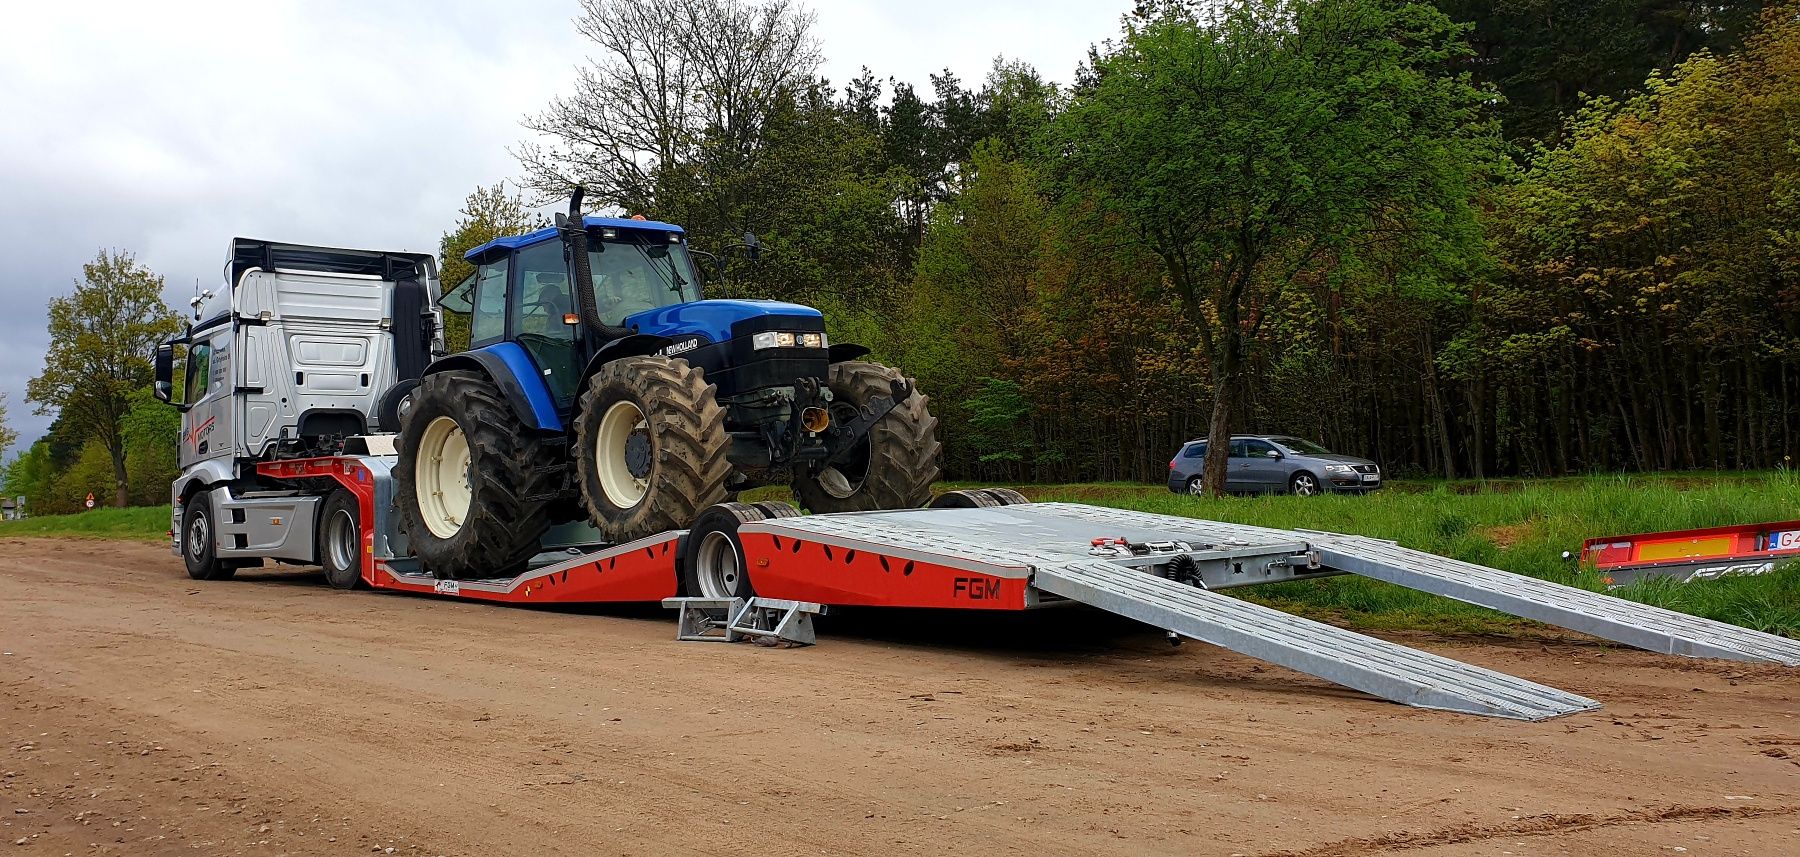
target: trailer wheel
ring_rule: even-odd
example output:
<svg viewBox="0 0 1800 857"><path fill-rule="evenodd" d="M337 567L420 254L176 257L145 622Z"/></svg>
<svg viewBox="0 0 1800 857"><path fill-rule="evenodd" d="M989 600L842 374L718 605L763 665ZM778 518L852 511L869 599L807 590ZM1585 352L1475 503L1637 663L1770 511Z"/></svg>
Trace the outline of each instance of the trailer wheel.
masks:
<svg viewBox="0 0 1800 857"><path fill-rule="evenodd" d="M979 489L985 494L997 501L1001 506L1027 504L1032 502L1018 491L1011 488L997 487L995 488Z"/></svg>
<svg viewBox="0 0 1800 857"><path fill-rule="evenodd" d="M351 493L341 488L334 491L321 506L317 538L317 547L327 583L335 589L348 590L364 587L361 575L362 539L359 504Z"/></svg>
<svg viewBox="0 0 1800 857"><path fill-rule="evenodd" d="M918 508L931 499L930 487L940 473L939 460L941 446L936 437L937 419L928 411L928 397L915 391L869 429L868 435L841 460L815 474L798 474L792 486L801 506L818 513ZM891 383L902 378L897 370L867 361L844 361L830 366L827 386L834 396L830 409L834 424L849 421L873 397L891 395Z"/></svg>
<svg viewBox="0 0 1800 857"><path fill-rule="evenodd" d="M189 498L184 507L182 523L184 564L191 579L210 581L229 579L236 573L237 566L216 556L214 518L210 490L202 490Z"/></svg>
<svg viewBox="0 0 1800 857"><path fill-rule="evenodd" d="M730 502L712 505L696 519L687 536L687 545L681 568L683 591L688 597L722 598L751 598L754 593L738 532L740 524L773 518L797 515L797 511L782 504L749 504ZM765 507L772 506L786 511L772 514Z"/></svg>
<svg viewBox="0 0 1800 857"><path fill-rule="evenodd" d="M619 543L691 525L702 511L726 498L731 466L727 458L730 439L725 427L725 410L715 401L715 387L706 382L703 371L680 359L652 356L626 357L607 363L588 380L576 422L577 464L581 494L592 523L610 542Z"/></svg>
<svg viewBox="0 0 1800 857"><path fill-rule="evenodd" d="M539 549L541 538L552 524L547 505L556 498L560 460L550 452L544 438L523 426L492 381L477 371L448 371L427 376L412 395L412 407L399 438L398 459L393 470L396 517L414 552L435 575L446 580L501 576L520 570Z"/></svg>

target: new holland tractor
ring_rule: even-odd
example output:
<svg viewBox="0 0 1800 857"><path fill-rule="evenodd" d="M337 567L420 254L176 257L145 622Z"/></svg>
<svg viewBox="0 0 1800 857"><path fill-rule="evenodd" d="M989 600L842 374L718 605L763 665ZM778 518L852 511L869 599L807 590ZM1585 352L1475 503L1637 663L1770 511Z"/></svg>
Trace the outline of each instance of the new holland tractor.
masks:
<svg viewBox="0 0 1800 857"><path fill-rule="evenodd" d="M554 226L482 244L465 254L477 272L440 299L447 326L466 320L470 350L438 358L396 399L400 429L395 477L396 512L414 553L441 578L489 577L518 571L537 550L551 525L586 518L609 542L620 543L693 524L701 512L749 487L789 483L802 505L817 513L918 507L929 499L940 451L927 401L899 371L862 359L868 348L829 341L818 310L773 300L701 300L699 281L682 227L656 221L583 216L579 189Z"/></svg>

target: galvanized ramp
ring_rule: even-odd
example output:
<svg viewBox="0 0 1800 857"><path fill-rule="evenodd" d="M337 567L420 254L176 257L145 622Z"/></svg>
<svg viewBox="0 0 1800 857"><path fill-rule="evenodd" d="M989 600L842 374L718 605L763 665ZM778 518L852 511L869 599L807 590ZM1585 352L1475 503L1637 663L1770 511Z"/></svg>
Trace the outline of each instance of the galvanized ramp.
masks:
<svg viewBox="0 0 1800 857"><path fill-rule="evenodd" d="M1320 533L1308 536L1326 566L1586 633L1647 650L1678 655L1776 663L1800 667L1800 640L1794 640L1711 620L1402 547L1390 542L1362 537Z"/></svg>
<svg viewBox="0 0 1800 857"><path fill-rule="evenodd" d="M1047 592L1397 702L1413 706L1533 721L1600 708L1593 700L1494 671L1330 626L1196 587L1181 584L1102 560L1037 567L1032 572L1032 585Z"/></svg>

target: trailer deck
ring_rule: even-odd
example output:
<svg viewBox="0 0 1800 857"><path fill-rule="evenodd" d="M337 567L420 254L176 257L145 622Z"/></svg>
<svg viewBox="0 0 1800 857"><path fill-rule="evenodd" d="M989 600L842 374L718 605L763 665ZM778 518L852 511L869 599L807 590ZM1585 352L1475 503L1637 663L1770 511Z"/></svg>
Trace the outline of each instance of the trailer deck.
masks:
<svg viewBox="0 0 1800 857"><path fill-rule="evenodd" d="M972 507L781 517L747 521L732 535L736 558L761 598L814 605L1021 611L1059 603L1081 603L1403 704L1511 719L1538 720L1599 708L1600 702L1555 688L1291 615L1219 593L1235 587L1347 574L1357 574L1553 624L1656 652L1800 666L1800 642L1356 536L1312 531L1275 529L1065 503L1005 504L979 492L955 492ZM362 509L363 584L377 589L526 604L660 601L679 595L682 563L690 562L683 530L615 546L567 545L546 551L522 574L486 580L438 580L412 558L393 522L389 455L361 455L274 462L261 468L267 478L298 483L328 479L353 491Z"/></svg>

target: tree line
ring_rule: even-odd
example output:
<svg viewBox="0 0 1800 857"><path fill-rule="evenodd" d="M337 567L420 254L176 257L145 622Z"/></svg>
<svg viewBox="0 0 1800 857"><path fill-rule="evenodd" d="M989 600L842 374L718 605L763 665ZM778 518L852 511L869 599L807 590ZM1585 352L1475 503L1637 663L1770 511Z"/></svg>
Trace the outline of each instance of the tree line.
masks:
<svg viewBox="0 0 1800 857"><path fill-rule="evenodd" d="M630 0L586 0L578 26L595 51L573 87L525 122L551 142L520 147L525 188L549 200L578 180L618 209L687 225L698 249L725 250L748 230L771 248L756 265L728 257L708 294L786 298L820 306L836 339L861 341L916 376L942 419L951 476L1003 480L1157 479L1181 441L1233 431L1286 431L1377 458L1395 472L1456 477L1630 469L1767 467L1784 463L1800 420L1795 356L1800 326L1794 232L1800 39L1795 4L1638 2L1410 3L1385 0L1242 0L1232 3L1142 2L1062 86L1020 63L999 59L981 82L933 74L928 92L868 71L840 86L821 78L810 14L787 1L678 0L652 16Z"/></svg>
<svg viewBox="0 0 1800 857"><path fill-rule="evenodd" d="M1548 475L1591 470L1766 467L1787 464L1800 423L1800 121L1800 5L1749 3L1326 0L1144 1L1096 42L1066 85L1003 57L977 82L944 71L922 89L866 69L841 85L824 79L812 15L790 0L583 0L577 25L593 52L570 88L523 121L539 138L517 148L522 191L480 186L440 242L446 287L468 274L460 254L481 241L542 225L529 202L562 198L577 181L611 209L684 224L706 265L708 297L779 297L819 306L835 341L859 341L916 377L942 421L949 477L1014 481L1157 480L1182 441L1238 431L1286 431L1381 460L1392 473L1451 476ZM149 396L149 346L180 324L161 300L162 280L124 252L102 251L50 310L51 350L26 399L57 422L5 468L4 487L38 513L76 510L87 493L118 504L162 503L173 471L179 416ZM755 262L740 253L748 232L765 248Z"/></svg>

